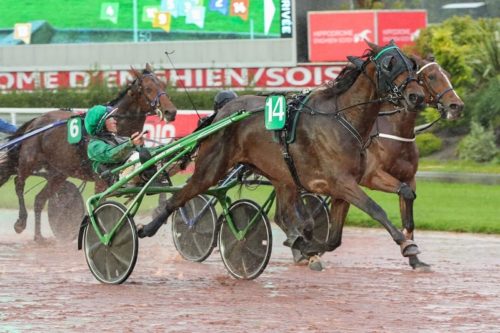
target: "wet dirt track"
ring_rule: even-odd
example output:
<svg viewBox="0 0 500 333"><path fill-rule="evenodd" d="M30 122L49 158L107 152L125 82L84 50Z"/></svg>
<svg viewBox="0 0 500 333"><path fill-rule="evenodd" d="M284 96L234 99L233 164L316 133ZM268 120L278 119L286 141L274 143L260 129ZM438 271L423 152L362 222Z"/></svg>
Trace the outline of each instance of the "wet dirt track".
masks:
<svg viewBox="0 0 500 333"><path fill-rule="evenodd" d="M137 264L134 271L125 284L116 286L102 285L91 275L82 252L76 251L76 244L59 244L52 236L44 246L33 242L32 222L22 235L15 234L12 226L16 212L2 211L0 229L0 332L87 332L91 331L116 332L397 332L500 332L500 237L447 233L417 232L417 241L422 251L421 259L433 265L434 273L414 273L399 254L399 249L384 230L345 228L343 246L334 253L329 253L322 257L328 268L322 272L309 271L306 267L292 265L289 249L281 245L284 237L281 231L275 229L273 254L266 271L255 281L239 281L228 276L217 251L203 264L186 262L177 255L171 239L164 239L162 246L158 239L141 240ZM50 232L44 224L43 235L50 236Z"/></svg>

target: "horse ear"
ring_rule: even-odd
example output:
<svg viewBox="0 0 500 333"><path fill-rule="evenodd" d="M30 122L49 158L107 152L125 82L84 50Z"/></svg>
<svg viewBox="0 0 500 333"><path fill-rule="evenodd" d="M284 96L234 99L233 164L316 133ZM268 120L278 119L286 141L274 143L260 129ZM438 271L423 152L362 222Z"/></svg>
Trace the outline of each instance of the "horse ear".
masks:
<svg viewBox="0 0 500 333"><path fill-rule="evenodd" d="M427 53L426 60L433 62L435 61L435 57L432 53L429 53L428 55Z"/></svg>
<svg viewBox="0 0 500 333"><path fill-rule="evenodd" d="M135 68L131 66L131 70L133 75L137 78L140 78L141 77L141 73L135 69Z"/></svg>
<svg viewBox="0 0 500 333"><path fill-rule="evenodd" d="M361 58L353 56L348 56L347 59L357 67L355 68L361 69L364 62Z"/></svg>
<svg viewBox="0 0 500 333"><path fill-rule="evenodd" d="M364 39L364 40L371 49L376 53L377 53L382 49L376 44L372 43L366 39Z"/></svg>
<svg viewBox="0 0 500 333"><path fill-rule="evenodd" d="M409 60L413 63L414 66L413 69L419 69L423 62L421 58L415 54L412 54L408 56Z"/></svg>
<svg viewBox="0 0 500 333"><path fill-rule="evenodd" d="M146 63L145 71L146 70L148 72L152 73L153 71L153 70L152 66L148 63Z"/></svg>

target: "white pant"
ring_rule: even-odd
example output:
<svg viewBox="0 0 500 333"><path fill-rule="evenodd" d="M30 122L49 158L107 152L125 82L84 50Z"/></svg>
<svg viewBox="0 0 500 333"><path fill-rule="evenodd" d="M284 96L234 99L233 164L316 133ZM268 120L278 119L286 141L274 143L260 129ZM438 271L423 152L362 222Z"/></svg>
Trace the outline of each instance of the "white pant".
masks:
<svg viewBox="0 0 500 333"><path fill-rule="evenodd" d="M141 167L143 165L139 162L136 162L136 163L122 170L119 174L119 178L120 180L126 177ZM139 153L137 152L133 152L131 156L129 157L125 163L128 163L134 161L138 161L139 159ZM137 176L133 178L128 182L131 184L136 184L140 182L140 177L138 174Z"/></svg>

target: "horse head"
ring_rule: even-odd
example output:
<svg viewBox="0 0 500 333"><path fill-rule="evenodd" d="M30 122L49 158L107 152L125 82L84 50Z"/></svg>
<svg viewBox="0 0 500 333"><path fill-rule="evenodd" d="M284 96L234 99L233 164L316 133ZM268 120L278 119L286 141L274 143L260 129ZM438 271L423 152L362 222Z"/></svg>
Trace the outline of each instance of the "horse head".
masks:
<svg viewBox="0 0 500 333"><path fill-rule="evenodd" d="M146 67L141 73L132 67L132 72L135 77L135 79L132 85L132 89L129 90L129 94L137 94L143 97L142 104L143 105L142 109L148 110L148 113L157 114L162 119L166 120L167 122L175 120L177 109L170 99L166 91L166 84L155 75L150 65L146 63Z"/></svg>
<svg viewBox="0 0 500 333"><path fill-rule="evenodd" d="M391 103L398 104L402 101L406 109L413 111L419 110L424 107L425 93L423 89L419 84L416 73L417 67L416 63L409 58L392 42L385 46L381 47L367 41L371 49L370 56L370 61L375 64L376 74L376 83L379 96L386 96Z"/></svg>
<svg viewBox="0 0 500 333"><path fill-rule="evenodd" d="M442 69L439 64L432 60L425 60L412 55L412 59L416 62L420 69L417 72L418 78L425 90L426 94L426 102L430 105L437 108L444 118L444 116L449 120L454 120L460 117L464 108L464 104L453 88L449 78L449 74Z"/></svg>

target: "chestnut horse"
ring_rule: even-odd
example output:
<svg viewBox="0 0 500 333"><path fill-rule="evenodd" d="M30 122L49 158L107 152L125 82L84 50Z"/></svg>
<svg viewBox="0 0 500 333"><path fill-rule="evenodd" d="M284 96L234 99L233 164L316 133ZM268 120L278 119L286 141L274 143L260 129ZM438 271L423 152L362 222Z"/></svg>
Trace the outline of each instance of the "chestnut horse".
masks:
<svg viewBox="0 0 500 333"><path fill-rule="evenodd" d="M398 194L400 203L400 210L403 228L403 232L407 239L414 239L413 203L416 197L416 183L415 178L418 167L418 149L416 144L414 131L417 113L404 110L395 114L378 118L372 134L377 135L368 150L367 161L367 166L360 184L371 189ZM438 109L446 119L453 120L460 117L464 106L463 102L454 90L449 78L437 63L423 60L417 57L412 57L419 66L418 77L424 88L427 104ZM420 261L416 255L409 257L409 265L415 269L426 269L428 265ZM343 221L337 221L334 228L342 228ZM337 237L341 237L341 229L333 232L339 234ZM345 208L339 207L342 212Z"/></svg>
<svg viewBox="0 0 500 333"><path fill-rule="evenodd" d="M16 175L15 182L16 193L19 199L19 217L14 226L16 233L22 232L26 227L27 215L24 199L24 190L26 178L42 170L47 182L41 192L36 195L34 207L35 215L35 241L43 240L41 233L41 212L49 197L59 189L68 177L76 178L87 181L95 181L96 192L101 191L108 185L93 172L87 153L88 137L78 144L69 144L67 140L67 126L65 124L27 139L7 152L0 162L0 186L4 184L12 175ZM142 130L147 114L158 113L168 121L174 120L177 110L166 93L166 84L160 80L152 71L148 63L142 72L132 69L134 79L119 96L107 105L117 107L118 135L129 136L134 132ZM9 138L11 140L33 130L62 120L66 120L76 115L68 111L57 110L46 113L22 125L13 136Z"/></svg>
<svg viewBox="0 0 500 333"><path fill-rule="evenodd" d="M418 254L418 247L391 223L383 209L364 193L358 183L363 173L366 143L373 125L378 115L381 103L388 100L401 103L410 110L422 107L425 94L416 79L416 65L393 44L382 48L369 43L371 49L367 51L362 68L346 67L332 86L312 92L297 110L302 114L297 124L295 143L289 146L289 153L292 157L298 180L305 190L343 199L359 208L381 223L389 232L395 242L399 245L404 256ZM193 197L205 191L223 177L229 169L239 163L244 163L253 167L255 171L270 180L282 202L291 203L281 208L281 226L287 235L286 245L299 249L304 253L313 255L326 249L311 242L313 222L300 198L299 187L284 159L281 145L273 140L273 133L264 128L264 113L256 111L253 116L230 125L204 140L200 146L194 173L185 186L166 202L163 212L149 224L138 227L140 237L153 236L172 212ZM242 96L228 103L216 116L215 121L240 110L262 110L265 103L265 96Z"/></svg>

